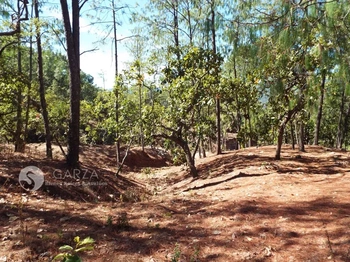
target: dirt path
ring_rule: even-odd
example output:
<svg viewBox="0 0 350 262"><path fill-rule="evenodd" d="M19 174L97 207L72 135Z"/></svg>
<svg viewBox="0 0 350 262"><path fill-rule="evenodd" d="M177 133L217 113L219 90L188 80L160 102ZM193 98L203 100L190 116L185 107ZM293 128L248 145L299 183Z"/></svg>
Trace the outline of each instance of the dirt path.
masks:
<svg viewBox="0 0 350 262"><path fill-rule="evenodd" d="M200 178L195 180L188 176L185 167L172 167L141 170L137 172L124 174L123 179L137 181L140 185L144 185L150 193L145 195L135 187L124 191L124 198L96 203L88 203L69 200L60 200L39 192L35 194L14 193L10 190L0 192L0 223L2 243L0 247L0 258L5 255L8 261L48 261L61 244L70 243L75 235L93 237L96 241L95 250L84 257L86 261L243 261L350 261L350 173L349 156L347 152L328 151L320 147L307 147L307 153L300 153L284 147L281 161L273 161L274 147L262 147L237 151L219 156L212 156L203 160L198 160Z"/></svg>

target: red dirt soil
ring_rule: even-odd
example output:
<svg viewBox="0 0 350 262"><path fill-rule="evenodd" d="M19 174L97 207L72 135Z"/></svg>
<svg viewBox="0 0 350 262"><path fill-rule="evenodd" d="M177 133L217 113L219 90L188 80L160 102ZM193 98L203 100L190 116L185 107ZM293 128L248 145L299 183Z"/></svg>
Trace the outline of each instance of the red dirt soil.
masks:
<svg viewBox="0 0 350 262"><path fill-rule="evenodd" d="M43 150L39 148L36 157L26 155L7 153L0 155L0 236L2 240L0 247L0 261L49 261L58 251L59 246L72 243L73 237L78 235L82 238L89 236L96 240L95 249L83 255L83 261L238 261L350 261L350 175L349 153L312 146L306 147L306 153L301 153L287 146L283 147L282 160L274 161L274 146L249 148L197 160L200 177L193 180L185 166L171 167L159 167L160 161L168 164L167 159L161 159L160 153L148 151L146 155L135 148L130 155L133 166L128 166L121 175L115 177L114 151L112 147L82 148L82 167L98 171L98 179L107 182L105 186L88 188L56 186L51 188L46 186L35 192L26 192L18 185L18 172L27 165L38 165L45 173L45 181L51 181L54 169L65 169L62 160L42 160ZM136 163L142 163L138 168Z"/></svg>

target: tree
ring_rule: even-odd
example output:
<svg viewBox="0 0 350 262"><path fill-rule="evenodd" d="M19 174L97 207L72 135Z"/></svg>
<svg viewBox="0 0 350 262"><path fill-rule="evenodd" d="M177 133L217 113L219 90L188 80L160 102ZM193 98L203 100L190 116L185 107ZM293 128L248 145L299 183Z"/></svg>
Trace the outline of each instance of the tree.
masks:
<svg viewBox="0 0 350 262"><path fill-rule="evenodd" d="M45 95L44 75L43 68L42 48L41 43L41 34L39 25L37 24L36 25L36 36L37 48L38 58L37 56L38 64L38 77L39 87L40 101L43 119L44 121L46 140L46 156L52 160L51 132L50 129L49 118L47 109L47 105ZM35 16L38 24L39 20L39 4L38 0L34 0L34 4Z"/></svg>
<svg viewBox="0 0 350 262"><path fill-rule="evenodd" d="M220 94L221 93L217 92L216 97L216 105L215 110L216 108L216 122L217 134L216 132L217 140L217 152L216 150L217 155L221 154L222 153L221 146L221 109L220 100L221 102ZM216 19L215 0L211 0L209 3L210 7L210 25L212 40L212 49L214 54L216 54L217 50L216 43ZM219 78L218 73L217 71L213 73L216 75L217 79L217 83L214 84L216 85L220 84L219 83Z"/></svg>
<svg viewBox="0 0 350 262"><path fill-rule="evenodd" d="M195 166L195 158L191 148L196 151L196 142L202 131L202 125L205 124L205 120L200 112L203 107L211 103L211 98L208 94L216 80L215 76L212 76L211 72L219 70L221 61L219 56L211 50L207 50L193 47L179 61L175 55L174 60L170 60L168 66L163 70L164 74L164 82L166 86L162 91L167 93L168 99L163 106L163 112L159 113L158 128L158 133L152 135L156 138L164 138L173 142L182 149L186 157L186 162L190 169L190 173L194 177L198 176L197 170ZM179 67L182 71L182 75L179 77Z"/></svg>
<svg viewBox="0 0 350 262"><path fill-rule="evenodd" d="M65 31L69 69L70 103L70 113L68 137L68 145L67 162L68 166L75 168L79 166L79 156L80 134L80 95L81 91L80 74L80 31L79 24L80 10L87 0L82 1L72 0L71 4L72 12L70 18L67 0L60 0ZM71 24L71 18L72 20L72 27Z"/></svg>

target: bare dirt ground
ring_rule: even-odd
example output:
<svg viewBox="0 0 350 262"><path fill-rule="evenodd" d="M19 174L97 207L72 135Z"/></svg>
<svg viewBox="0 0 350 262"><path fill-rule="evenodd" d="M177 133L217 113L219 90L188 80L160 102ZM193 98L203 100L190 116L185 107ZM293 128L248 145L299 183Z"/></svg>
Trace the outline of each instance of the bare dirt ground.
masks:
<svg viewBox="0 0 350 262"><path fill-rule="evenodd" d="M95 182L105 182L100 186L45 185L37 192L28 192L21 188L18 182L18 174L23 167L34 164L45 172L45 183L56 181L53 173L65 169L60 152L55 150L55 161L42 160L44 149L37 145L28 155L14 154L3 146L0 158L0 261L50 261L62 244L72 244L74 236L91 237L96 240L95 249L83 255L83 261L268 261L350 261L350 170L349 153L312 146L306 147L306 153L300 153L287 146L283 147L282 160L274 161L274 146L244 149L197 160L200 177L195 180L190 177L184 166L167 166L169 162L162 152L149 149L144 153L137 149L132 149L127 167L121 175L115 176L114 147L83 147L82 152L82 169L97 171L98 177L93 178ZM78 182L76 177L66 176L65 180Z"/></svg>

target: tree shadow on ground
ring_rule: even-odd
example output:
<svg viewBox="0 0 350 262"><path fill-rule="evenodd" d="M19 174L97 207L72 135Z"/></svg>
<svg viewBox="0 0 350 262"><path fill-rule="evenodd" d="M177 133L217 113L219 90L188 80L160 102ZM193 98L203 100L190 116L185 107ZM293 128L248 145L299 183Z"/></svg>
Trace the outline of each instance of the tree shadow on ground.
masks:
<svg viewBox="0 0 350 262"><path fill-rule="evenodd" d="M138 201L142 195L147 196L148 194L144 186L140 183L134 180L121 175L116 176L115 172L95 165L91 165L81 164L79 169L72 169L68 168L65 162L58 160L39 160L35 159L29 160L26 158L18 157L9 161L3 162L2 169L5 170L0 173L0 182L3 191L21 193L27 192L21 186L18 179L21 169L28 166L35 166L41 169L45 175L45 181L43 185L36 193L60 199L70 199L76 201L92 202L95 201L111 201L114 199L119 199L121 195L127 195L135 198L134 200ZM33 186L24 184L23 182L22 185L29 189Z"/></svg>
<svg viewBox="0 0 350 262"><path fill-rule="evenodd" d="M228 201L224 202L202 201L194 199L174 199L170 205L147 203L126 204L117 209L112 216L112 223L108 224L107 214L98 217L90 215L87 210L95 208L99 205L90 204L83 210L78 207L65 207L63 201L60 210L49 209L50 204L45 202L46 207L24 205L21 209L19 205L0 204L0 228L4 228L0 237L9 236L9 217L22 215L10 225L33 222L25 231L26 245L38 256L42 253L59 247L64 244L72 244L72 239L77 235L83 237L90 236L98 242L107 243L106 249L114 250L116 254L138 254L144 256L151 256L158 252L172 252L172 250L164 250L164 243L175 248L176 244L180 245L183 255L189 259L197 247L223 249L224 253L212 254L204 251L200 261L212 261L213 257L228 261L241 261L231 257L232 252L243 249L250 252L250 261L267 261L268 257L265 251L267 239L274 253L278 253L291 250L298 246L303 246L308 243L307 249L298 250L299 254L295 254L295 259L309 257L316 253L320 258L327 258L331 252L327 246L327 242L331 242L332 250L332 256L343 261L349 260L350 236L347 232L350 221L350 203L335 203L331 197L322 197L309 202L288 203L257 200ZM122 227L117 217L124 211L127 215L128 227ZM202 227L207 219L224 221L218 226L214 224ZM98 246L94 253L99 257L104 255ZM13 239L20 238L20 234L9 237ZM264 223L265 219L269 221L273 218L274 223ZM25 246L13 246L19 250ZM40 234L42 239L37 239Z"/></svg>

